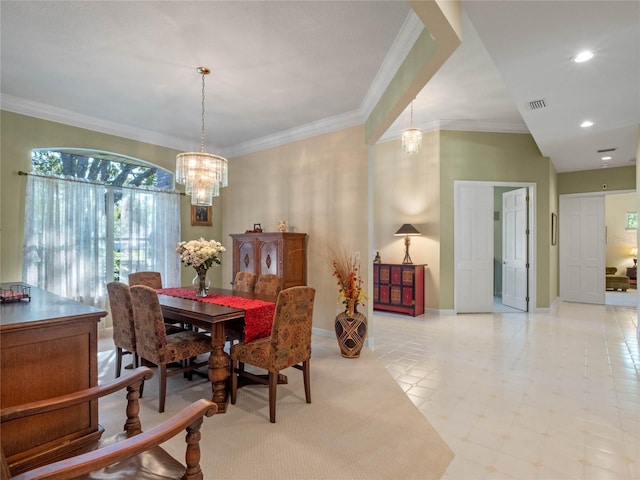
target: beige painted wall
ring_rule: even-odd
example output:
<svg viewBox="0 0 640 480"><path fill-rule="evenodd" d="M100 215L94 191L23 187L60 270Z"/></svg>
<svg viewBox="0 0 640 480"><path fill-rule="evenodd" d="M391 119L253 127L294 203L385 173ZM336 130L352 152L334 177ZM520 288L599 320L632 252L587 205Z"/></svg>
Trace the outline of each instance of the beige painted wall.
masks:
<svg viewBox="0 0 640 480"><path fill-rule="evenodd" d="M57 147L72 147L102 150L126 155L156 164L171 171L175 170L175 157L178 151L171 149L114 136L22 115L1 111L0 124L0 134L2 139L0 151L0 199L0 282L12 282L22 280L22 259L24 228L24 213L27 176L18 176L18 171L30 172L31 168L31 150L36 148ZM221 233L221 200L214 202L213 227L191 227L190 222L190 198L181 196L182 239L191 239L200 237L220 239ZM183 268L182 284L190 284L194 274L192 268ZM221 271L214 270L210 276L213 283L219 286Z"/></svg>
<svg viewBox="0 0 640 480"><path fill-rule="evenodd" d="M426 264L425 273L425 309L439 309L440 265L440 189L439 185L440 165L439 159L440 147L440 137L438 132L424 134L422 148L418 154L409 156L403 153L398 140L381 143L375 146L373 169L374 196L373 250L379 252L383 263L402 263L404 256L404 237L397 237L393 234L405 223L413 224L423 235L411 237L410 255L414 264Z"/></svg>
<svg viewBox="0 0 640 480"><path fill-rule="evenodd" d="M362 125L236 158L230 159L229 187L225 191L223 210L223 243L230 243L229 233L240 233L252 228L254 223L260 223L264 231L276 231L279 219L287 221L290 231L307 233L307 284L316 289L314 316L314 327L333 332L336 313L343 309L338 304L338 289L330 269L331 250L344 248L354 252L360 252L362 273L365 279L369 275L370 251L368 244L368 149L364 142L364 131ZM222 267L224 286L232 279L232 262L224 262Z"/></svg>

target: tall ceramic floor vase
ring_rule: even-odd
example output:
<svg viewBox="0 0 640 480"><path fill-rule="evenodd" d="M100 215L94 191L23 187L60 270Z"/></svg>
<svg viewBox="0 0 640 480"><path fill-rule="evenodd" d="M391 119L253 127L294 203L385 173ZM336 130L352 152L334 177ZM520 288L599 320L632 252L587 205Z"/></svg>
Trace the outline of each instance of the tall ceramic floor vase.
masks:
<svg viewBox="0 0 640 480"><path fill-rule="evenodd" d="M347 311L340 313L335 320L335 330L338 343L342 356L346 358L359 358L366 337L367 331L367 320L365 315L356 311L347 309Z"/></svg>

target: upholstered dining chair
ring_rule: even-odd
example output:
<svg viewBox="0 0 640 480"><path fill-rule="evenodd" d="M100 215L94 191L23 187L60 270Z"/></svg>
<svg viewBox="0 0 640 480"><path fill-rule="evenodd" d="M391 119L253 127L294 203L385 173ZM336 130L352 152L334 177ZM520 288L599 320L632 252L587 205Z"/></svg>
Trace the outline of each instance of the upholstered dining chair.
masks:
<svg viewBox="0 0 640 480"><path fill-rule="evenodd" d="M129 274L128 279L129 286L145 285L157 290L163 288L161 273L153 271L143 271Z"/></svg>
<svg viewBox="0 0 640 480"><path fill-rule="evenodd" d="M283 277L273 274L260 274L257 279L255 287L255 293L268 295L276 297L282 289L284 284L284 280Z"/></svg>
<svg viewBox="0 0 640 480"><path fill-rule="evenodd" d="M128 285L120 282L112 282L107 284L107 288L113 324L113 338L116 349L116 378L121 377L122 359L124 355L129 354L133 355L133 365L136 369L139 365L139 358L136 352L136 342L130 289Z"/></svg>
<svg viewBox="0 0 640 480"><path fill-rule="evenodd" d="M212 352L211 337L203 333L186 330L171 334L167 334L161 308L156 291L150 287L139 285L131 288L131 293L136 340L136 351L142 357L158 365L159 373L159 413L164 412L165 405L167 377L186 372L190 375L192 371L200 367L207 365L208 361L198 362L194 360L197 356ZM168 364L179 361L181 366L168 368Z"/></svg>
<svg viewBox="0 0 640 480"><path fill-rule="evenodd" d="M152 271L142 271L129 274L128 278L129 286L145 285L156 290L163 288L162 277L160 272ZM168 321L165 320L166 329L168 334L176 333L187 328L184 323Z"/></svg>
<svg viewBox="0 0 640 480"><path fill-rule="evenodd" d="M253 292L256 284L257 276L254 272L248 272L240 271L242 272L237 272L233 284L233 290L244 292Z"/></svg>
<svg viewBox="0 0 640 480"><path fill-rule="evenodd" d="M280 291L277 299L271 335L267 337L257 339L247 343L242 343L231 346L232 371L231 382L231 403L236 404L238 381L238 374L261 383L267 383L269 387L269 402L270 422L275 424L276 412L277 385L279 372L289 367L293 367L302 371L306 402L311 404L310 377L311 335L315 289L304 286L297 286ZM268 371L268 380L238 368L240 364L248 364Z"/></svg>

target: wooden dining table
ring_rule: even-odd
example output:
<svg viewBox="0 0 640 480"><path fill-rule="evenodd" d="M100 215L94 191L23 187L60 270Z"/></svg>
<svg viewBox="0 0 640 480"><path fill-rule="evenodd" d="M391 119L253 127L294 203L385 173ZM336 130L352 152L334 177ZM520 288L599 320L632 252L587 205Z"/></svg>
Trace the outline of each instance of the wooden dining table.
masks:
<svg viewBox="0 0 640 480"><path fill-rule="evenodd" d="M218 405L218 413L226 412L229 395L228 384L230 368L230 356L223 350L226 341L225 326L228 322L244 322L245 310L241 308L232 307L164 294L160 290L158 297L165 319L192 325L211 332L212 351L209 356L208 367L208 376L212 386L212 401ZM240 292L228 289L210 288L207 296L221 295L245 298L251 300L261 300L267 302L275 303L277 297L249 292Z"/></svg>

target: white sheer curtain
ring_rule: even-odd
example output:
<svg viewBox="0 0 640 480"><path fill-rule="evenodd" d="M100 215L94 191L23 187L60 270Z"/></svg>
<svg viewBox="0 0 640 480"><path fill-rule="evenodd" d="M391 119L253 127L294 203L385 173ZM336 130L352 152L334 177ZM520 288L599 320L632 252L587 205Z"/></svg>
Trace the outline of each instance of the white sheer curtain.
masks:
<svg viewBox="0 0 640 480"><path fill-rule="evenodd" d="M30 174L27 181L23 266L23 281L65 297L103 308L105 303L106 240L105 187L85 182L42 177Z"/></svg>
<svg viewBox="0 0 640 480"><path fill-rule="evenodd" d="M180 262L179 257L175 250L180 239L180 216L179 195L175 193L126 188L121 191L120 209L121 213L120 226L120 234L116 236L116 242L120 247L120 281L127 282L129 273L152 270L161 272L164 287L180 287Z"/></svg>
<svg viewBox="0 0 640 480"><path fill-rule="evenodd" d="M130 272L151 270L160 272L165 286L180 286L180 261L175 249L180 239L179 195L175 193L131 188L115 189L94 183L30 174L27 181L23 267L23 281L65 297L108 310L106 284L115 278L126 283Z"/></svg>

